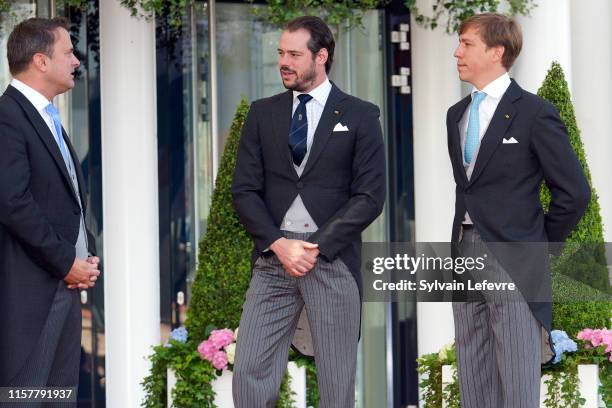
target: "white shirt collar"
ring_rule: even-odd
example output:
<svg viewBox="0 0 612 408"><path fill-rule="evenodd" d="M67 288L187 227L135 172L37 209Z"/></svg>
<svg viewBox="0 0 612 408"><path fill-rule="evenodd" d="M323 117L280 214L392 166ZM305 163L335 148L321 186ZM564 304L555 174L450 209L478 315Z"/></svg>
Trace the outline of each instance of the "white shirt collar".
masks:
<svg viewBox="0 0 612 408"><path fill-rule="evenodd" d="M506 91L509 86L510 86L511 82L508 72L506 72L499 77L485 86L481 91L485 93L488 96L496 99L500 99ZM474 93L480 91L474 86L471 93L473 95Z"/></svg>
<svg viewBox="0 0 612 408"><path fill-rule="evenodd" d="M326 77L325 81L308 93L313 97L313 99L323 106L325 106L326 101L332 89L332 85L328 78ZM293 91L293 97L294 101L296 100L298 95L302 94L304 92Z"/></svg>
<svg viewBox="0 0 612 408"><path fill-rule="evenodd" d="M47 105L51 103L48 99L39 92L17 79L13 78L11 82L11 85L21 92L34 106L39 112L44 111Z"/></svg>

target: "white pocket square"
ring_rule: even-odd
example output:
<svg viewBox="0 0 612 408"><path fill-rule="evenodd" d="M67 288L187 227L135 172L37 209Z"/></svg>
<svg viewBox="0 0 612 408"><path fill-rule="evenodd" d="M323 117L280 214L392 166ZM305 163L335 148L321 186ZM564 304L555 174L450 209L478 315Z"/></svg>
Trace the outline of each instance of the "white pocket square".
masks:
<svg viewBox="0 0 612 408"><path fill-rule="evenodd" d="M340 122L336 124L333 130L333 132L339 132L348 131L349 129L347 126L343 125Z"/></svg>
<svg viewBox="0 0 612 408"><path fill-rule="evenodd" d="M520 143L513 137L512 137L509 139L503 138L503 144L513 144Z"/></svg>

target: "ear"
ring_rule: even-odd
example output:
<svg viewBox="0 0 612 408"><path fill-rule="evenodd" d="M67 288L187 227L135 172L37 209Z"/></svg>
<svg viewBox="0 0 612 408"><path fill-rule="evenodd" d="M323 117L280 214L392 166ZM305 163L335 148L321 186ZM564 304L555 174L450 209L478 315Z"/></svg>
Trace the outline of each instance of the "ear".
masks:
<svg viewBox="0 0 612 408"><path fill-rule="evenodd" d="M503 56L505 52L505 47L503 46L498 46L494 47L494 57L496 62L501 62L503 58Z"/></svg>
<svg viewBox="0 0 612 408"><path fill-rule="evenodd" d="M42 72L46 72L48 69L48 56L42 53L36 53L32 58L31 66L32 66L37 70Z"/></svg>
<svg viewBox="0 0 612 408"><path fill-rule="evenodd" d="M325 48L321 48L315 58L316 63L319 65L320 65L324 66L328 59L328 50Z"/></svg>

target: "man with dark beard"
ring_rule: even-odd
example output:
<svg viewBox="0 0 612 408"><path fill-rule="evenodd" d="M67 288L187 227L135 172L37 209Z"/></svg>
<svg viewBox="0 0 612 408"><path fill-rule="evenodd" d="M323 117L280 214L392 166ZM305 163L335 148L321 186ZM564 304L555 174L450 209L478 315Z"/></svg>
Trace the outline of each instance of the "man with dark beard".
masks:
<svg viewBox="0 0 612 408"><path fill-rule="evenodd" d="M332 63L335 43L331 32L325 23L317 17L306 16L292 20L285 27L278 46L278 63L283 83L288 92L253 102L242 131L233 185L234 204L242 222L254 241L253 272L241 319L234 369L233 391L235 406L239 408L275 407L287 362L288 351L302 308L306 310L317 368L321 408L354 407L356 358L360 324L360 260L361 232L381 213L385 196L385 156L378 107L344 93L326 78Z"/></svg>

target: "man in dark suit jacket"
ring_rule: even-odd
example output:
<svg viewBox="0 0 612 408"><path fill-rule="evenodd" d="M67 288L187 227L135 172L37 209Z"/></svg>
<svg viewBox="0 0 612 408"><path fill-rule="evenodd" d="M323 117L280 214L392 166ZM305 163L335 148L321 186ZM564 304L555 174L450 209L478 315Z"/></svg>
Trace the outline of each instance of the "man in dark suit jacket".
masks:
<svg viewBox="0 0 612 408"><path fill-rule="evenodd" d="M457 356L462 408L534 408L539 406L540 364L552 359L548 333L551 329L550 276L547 248L549 242L563 242L580 219L589 201L590 189L557 111L551 104L522 89L507 74L522 46L521 32L516 23L501 15L488 13L468 18L460 27L459 45L455 53L460 79L475 86L470 95L449 109L447 116L448 145L456 186L456 200L452 239L463 255L481 256L489 251L496 257L483 272L473 272L472 279L515 283L521 293L485 291L471 301L454 303ZM544 213L538 197L542 180L550 187L552 199L548 213Z"/></svg>
<svg viewBox="0 0 612 408"><path fill-rule="evenodd" d="M79 289L92 288L98 275L98 258L90 255L95 252L93 239L85 227L86 189L78 158L63 128L57 111L52 104L54 97L74 87L73 71L80 65L75 56L65 20L33 18L20 23L9 36L7 47L8 62L13 79L0 100L0 333L0 386L29 387L76 387L78 382L81 330L81 318Z"/></svg>
<svg viewBox="0 0 612 408"><path fill-rule="evenodd" d="M234 204L242 222L255 241L253 274L242 314L235 361L233 391L236 406L242 408L274 407L287 363L288 351L302 308L306 309L311 330L317 368L321 407L354 407L356 358L360 321L360 259L361 233L382 211L385 195L385 156L378 107L345 94L327 79L334 52L334 39L327 25L317 17L300 17L288 23L280 38L278 62L283 82L288 92L253 102L243 128L233 185Z"/></svg>

